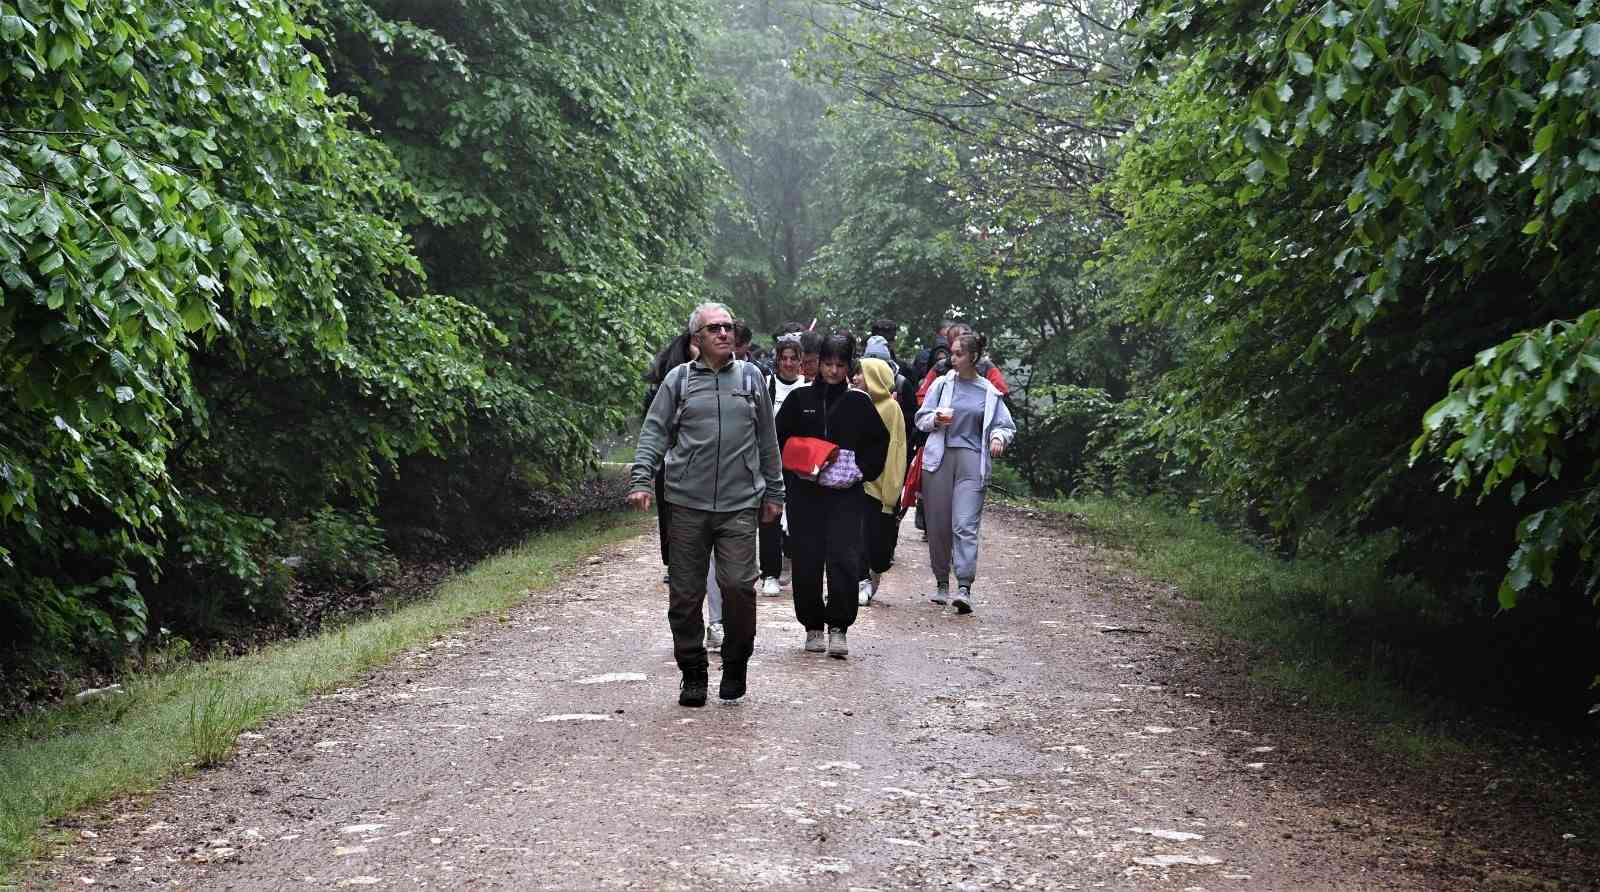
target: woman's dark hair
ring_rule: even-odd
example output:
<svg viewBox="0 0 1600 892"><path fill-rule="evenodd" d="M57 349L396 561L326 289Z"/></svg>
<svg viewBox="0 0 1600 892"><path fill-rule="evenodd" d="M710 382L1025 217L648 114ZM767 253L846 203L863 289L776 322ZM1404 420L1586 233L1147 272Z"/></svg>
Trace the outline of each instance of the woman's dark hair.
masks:
<svg viewBox="0 0 1600 892"><path fill-rule="evenodd" d="M691 338L690 333L684 332L675 337L662 348L646 371L644 377L647 382L658 385L663 381L667 373L677 366L689 360L688 350Z"/></svg>
<svg viewBox="0 0 1600 892"><path fill-rule="evenodd" d="M852 333L844 330L836 330L823 341L818 350L819 360L836 359L848 364L854 360L856 353L856 339Z"/></svg>
<svg viewBox="0 0 1600 892"><path fill-rule="evenodd" d="M955 343L959 344L975 364L981 355L983 346L982 339L977 335L969 331L960 335L956 338Z"/></svg>
<svg viewBox="0 0 1600 892"><path fill-rule="evenodd" d="M773 349L773 355L775 359L781 359L782 355L785 351L793 351L798 359L801 351L799 339L780 339L775 345Z"/></svg>

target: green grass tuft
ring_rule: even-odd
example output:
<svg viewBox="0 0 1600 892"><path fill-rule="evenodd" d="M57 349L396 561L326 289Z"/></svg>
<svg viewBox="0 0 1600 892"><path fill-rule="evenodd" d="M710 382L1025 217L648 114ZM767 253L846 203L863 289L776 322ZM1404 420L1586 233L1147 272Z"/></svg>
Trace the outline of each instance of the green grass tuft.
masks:
<svg viewBox="0 0 1600 892"><path fill-rule="evenodd" d="M1405 665L1362 631L1401 616L1412 622L1437 614L1437 600L1417 584L1384 576L1381 560L1370 558L1284 560L1200 518L1160 504L1090 498L1041 503L1044 510L1073 515L1090 529L1127 548L1123 558L1135 571L1172 584L1203 605L1211 621L1230 635L1261 648L1269 658L1254 671L1253 678L1304 698L1314 705L1383 723L1387 729L1376 737L1379 746L1401 758L1418 759L1454 748L1444 736L1426 731L1430 704L1404 688Z"/></svg>
<svg viewBox="0 0 1600 892"><path fill-rule="evenodd" d="M543 533L446 581L431 598L378 617L353 622L310 638L276 644L238 658L183 665L169 672L125 679L125 694L82 705L72 704L0 724L0 883L35 849L38 832L45 823L112 796L149 790L180 772L221 763L232 753L238 734L305 703L312 695L336 688L405 650L480 615L503 611L556 580L571 562L597 548L639 534L649 516L609 514L582 519L560 530Z"/></svg>

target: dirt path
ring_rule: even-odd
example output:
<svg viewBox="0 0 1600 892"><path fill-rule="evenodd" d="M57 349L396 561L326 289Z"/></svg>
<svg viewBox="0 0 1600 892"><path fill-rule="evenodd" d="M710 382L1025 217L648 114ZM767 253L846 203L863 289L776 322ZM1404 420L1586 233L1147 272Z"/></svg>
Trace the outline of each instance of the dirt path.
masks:
<svg viewBox="0 0 1600 892"><path fill-rule="evenodd" d="M1211 659L1172 608L1175 592L1112 572L1094 547L1029 516L994 510L985 519L978 613L957 619L924 601L926 553L909 521L903 527L899 566L886 577L880 605L862 611L848 662L804 653L788 597L762 599L750 696L734 705L715 701L700 711L679 708L654 534L619 545L500 622L485 622L409 654L384 670L246 738L231 765L172 783L151 797L112 803L67 824L77 838L35 869L30 885L267 889L353 886L571 888L1079 888L1258 889L1449 888L1485 879L1470 857L1456 863L1414 815L1325 784L1292 745L1245 720L1181 668Z"/></svg>

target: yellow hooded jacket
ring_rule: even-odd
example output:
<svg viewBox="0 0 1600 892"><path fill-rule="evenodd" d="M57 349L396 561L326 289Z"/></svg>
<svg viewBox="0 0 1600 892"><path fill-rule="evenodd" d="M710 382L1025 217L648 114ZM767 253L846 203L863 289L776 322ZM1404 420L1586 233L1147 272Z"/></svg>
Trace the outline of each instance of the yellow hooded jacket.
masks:
<svg viewBox="0 0 1600 892"><path fill-rule="evenodd" d="M879 359L871 358L860 360L866 389L890 434L888 457L881 475L864 486L866 493L880 501L883 513L896 513L907 466L905 421L903 413L893 398L894 374L889 364Z"/></svg>

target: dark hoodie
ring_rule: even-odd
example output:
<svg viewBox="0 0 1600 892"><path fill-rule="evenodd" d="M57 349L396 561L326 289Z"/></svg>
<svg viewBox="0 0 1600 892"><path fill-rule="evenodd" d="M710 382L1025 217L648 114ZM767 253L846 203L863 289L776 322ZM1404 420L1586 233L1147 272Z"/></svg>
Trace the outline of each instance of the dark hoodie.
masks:
<svg viewBox="0 0 1600 892"><path fill-rule="evenodd" d="M874 480L882 474L886 462L890 435L870 397L865 393L849 389L846 383L829 385L819 379L790 393L776 419L779 450L791 436L809 436L825 439L845 449L854 450L856 462L865 480ZM854 492L859 500L861 483L846 491L829 490L814 482L802 479L785 470L785 479L791 531L809 526L804 520L823 520L808 515L822 510L829 497L838 492Z"/></svg>

